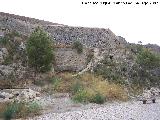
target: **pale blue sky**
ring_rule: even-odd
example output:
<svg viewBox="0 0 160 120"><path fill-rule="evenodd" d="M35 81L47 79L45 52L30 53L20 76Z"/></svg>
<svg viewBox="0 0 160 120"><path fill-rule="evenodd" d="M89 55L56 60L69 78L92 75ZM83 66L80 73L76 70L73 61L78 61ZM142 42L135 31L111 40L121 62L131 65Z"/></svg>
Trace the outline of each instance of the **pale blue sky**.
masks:
<svg viewBox="0 0 160 120"><path fill-rule="evenodd" d="M0 5L1 5L0 10L1 12L5 12L30 17L47 20L47 21L51 21L57 23L73 26L93 27L106 28L110 28L116 35L124 37L128 41L138 43L136 42L141 41L145 44L149 43L156 44L160 44L160 3L156 5L120 5L106 5L108 6L100 5L82 5L81 2L86 1L110 1L108 0L1 0ZM146 2L157 1L155 0L146 0ZM126 0L129 1L135 2L134 0ZM139 2L145 0L138 0ZM113 2L115 0L109 0ZM124 0L118 0L121 1L126 1ZM158 3L159 0L157 0Z"/></svg>

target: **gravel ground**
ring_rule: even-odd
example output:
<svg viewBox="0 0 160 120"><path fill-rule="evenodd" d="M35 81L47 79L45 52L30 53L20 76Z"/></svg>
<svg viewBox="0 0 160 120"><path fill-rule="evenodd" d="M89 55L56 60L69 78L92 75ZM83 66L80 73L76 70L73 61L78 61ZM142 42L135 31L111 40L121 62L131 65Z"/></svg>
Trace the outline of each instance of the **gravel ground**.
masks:
<svg viewBox="0 0 160 120"><path fill-rule="evenodd" d="M74 111L65 112L59 113L53 113L53 112L39 116L34 118L30 118L29 120L160 120L160 100L157 100L156 103L153 103L149 102L146 104L142 104L142 101L136 101L121 103L106 103L105 105L101 105L96 107L86 109L82 109Z"/></svg>

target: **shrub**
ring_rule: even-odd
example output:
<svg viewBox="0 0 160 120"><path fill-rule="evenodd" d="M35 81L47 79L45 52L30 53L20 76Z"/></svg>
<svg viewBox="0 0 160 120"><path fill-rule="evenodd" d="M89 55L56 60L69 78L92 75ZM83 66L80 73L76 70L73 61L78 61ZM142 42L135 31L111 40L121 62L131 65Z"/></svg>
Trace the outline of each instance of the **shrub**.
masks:
<svg viewBox="0 0 160 120"><path fill-rule="evenodd" d="M125 62L121 63L117 63L113 60L112 60L108 57L106 56L102 62L102 64L97 65L94 69L94 73L98 75L100 75L105 79L106 79L111 82L114 82L116 84L125 84L124 77L126 77L125 74L127 72L127 68L128 66Z"/></svg>
<svg viewBox="0 0 160 120"><path fill-rule="evenodd" d="M34 67L36 71L41 72L45 72L50 70L51 68L51 64L54 58L53 49L53 44L50 38L47 34L47 33L43 31L43 30L38 27L38 28L35 29L35 30L30 36L27 42L27 46L26 47L28 56L29 64L33 67Z"/></svg>
<svg viewBox="0 0 160 120"><path fill-rule="evenodd" d="M9 39L5 37L4 38L0 38L0 44L3 45L7 45L9 41Z"/></svg>
<svg viewBox="0 0 160 120"><path fill-rule="evenodd" d="M160 66L160 57L157 55L153 53L147 49L143 49L138 53L137 58L137 63L142 67L148 69L150 69Z"/></svg>
<svg viewBox="0 0 160 120"><path fill-rule="evenodd" d="M74 41L76 42L73 42L72 48L75 49L76 49L77 53L79 54L83 52L83 45L78 41Z"/></svg>
<svg viewBox="0 0 160 120"><path fill-rule="evenodd" d="M3 115L5 120L11 120L14 116L15 118L15 116L18 111L18 107L19 107L17 103L13 103L8 106L7 107L4 112Z"/></svg>
<svg viewBox="0 0 160 120"><path fill-rule="evenodd" d="M19 102L15 102L7 104L3 107L4 109L4 111L0 111L4 114L2 115L5 120L10 120L14 118L22 118L27 117L31 115L39 114L39 112L41 108L38 103L34 102L27 103L21 102L17 103Z"/></svg>
<svg viewBox="0 0 160 120"><path fill-rule="evenodd" d="M152 52L148 49L144 48L141 48L138 53L137 55L136 64L134 64L133 68L132 66L132 71L130 71L130 75L132 80L132 84L142 86L140 87L145 87L158 86L160 84L159 79L159 78L158 74L154 74L156 73L156 70L159 66L160 68L160 57L159 55Z"/></svg>
<svg viewBox="0 0 160 120"><path fill-rule="evenodd" d="M99 93L96 94L96 96L95 94L91 100L91 102L99 104L103 104L105 101L106 100L104 96Z"/></svg>

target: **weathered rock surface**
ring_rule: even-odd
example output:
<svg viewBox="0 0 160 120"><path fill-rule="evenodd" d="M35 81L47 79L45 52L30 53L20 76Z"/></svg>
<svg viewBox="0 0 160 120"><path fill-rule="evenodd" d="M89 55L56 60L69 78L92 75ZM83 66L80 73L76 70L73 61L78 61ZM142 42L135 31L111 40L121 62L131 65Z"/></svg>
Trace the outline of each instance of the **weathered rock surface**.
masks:
<svg viewBox="0 0 160 120"><path fill-rule="evenodd" d="M56 49L55 56L56 65L55 66L55 70L62 71L79 71L85 68L87 64L86 61L88 52L87 54L87 50L83 50L83 53L79 54L78 54L76 50L74 50L71 48L58 48L60 49Z"/></svg>
<svg viewBox="0 0 160 120"><path fill-rule="evenodd" d="M147 100L158 99L156 98L160 97L160 89L158 88L156 88L152 87L152 88L148 90L146 89L145 89L140 97L137 98L140 100Z"/></svg>
<svg viewBox="0 0 160 120"><path fill-rule="evenodd" d="M0 48L0 64L3 63L8 54L8 50L5 48Z"/></svg>
<svg viewBox="0 0 160 120"><path fill-rule="evenodd" d="M26 67L22 66L22 64L20 63L14 63L10 65L0 65L0 76L1 74L0 79L1 80L5 78L8 78L10 76L14 77L18 79L22 79L24 76L26 72Z"/></svg>
<svg viewBox="0 0 160 120"><path fill-rule="evenodd" d="M4 65L0 65L0 72L1 78L3 76L7 76L11 74L13 72L13 68L9 66Z"/></svg>
<svg viewBox="0 0 160 120"><path fill-rule="evenodd" d="M34 100L38 100L40 97L40 93L32 90L29 88L27 89L6 89L0 90L0 102L9 102L16 101L14 100L21 102L19 101L24 102L29 102Z"/></svg>
<svg viewBox="0 0 160 120"><path fill-rule="evenodd" d="M0 13L0 30L6 31L16 31L24 35L28 35L33 31L35 27L40 26L47 32L48 32L50 36L54 39L55 39L55 44L57 45L61 44L70 45L75 41L78 40L83 44L85 48L97 48L102 49L102 50L107 52L107 54L112 54L115 56L121 57L120 50L124 48L123 44L125 43L125 39L121 37L117 37L110 29L98 28L77 27L75 27L64 25L48 22L35 19L29 18L23 16L19 16L5 13ZM86 66L86 62L85 62L87 55L85 52L83 54L79 55L75 54L74 50L71 50L70 48L63 50L60 48L56 54L57 58L56 58L58 65L57 65L60 70L68 70L79 71L85 68ZM25 47L24 42L21 41L19 48L20 49L25 49ZM70 62L74 64L71 66ZM78 59L75 61L76 56ZM81 64L75 64L79 62ZM63 54L62 50L63 51L65 52ZM116 49L119 48L121 49Z"/></svg>

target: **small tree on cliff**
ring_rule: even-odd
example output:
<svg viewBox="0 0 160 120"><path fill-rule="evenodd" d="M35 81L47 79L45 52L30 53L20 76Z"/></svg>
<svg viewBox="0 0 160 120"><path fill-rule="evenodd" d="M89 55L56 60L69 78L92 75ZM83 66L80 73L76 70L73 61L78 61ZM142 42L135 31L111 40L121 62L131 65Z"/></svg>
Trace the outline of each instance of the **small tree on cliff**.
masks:
<svg viewBox="0 0 160 120"><path fill-rule="evenodd" d="M33 31L28 40L27 43L26 50L27 48L28 60L29 64L32 68L33 66L37 72L45 72L50 70L52 61L53 61L54 56L53 51L53 43L47 33L43 31L40 27L38 27L34 30L36 31Z"/></svg>

